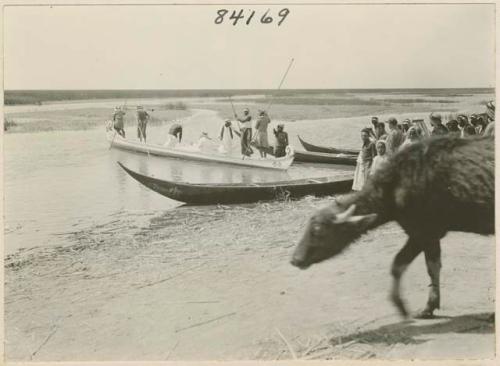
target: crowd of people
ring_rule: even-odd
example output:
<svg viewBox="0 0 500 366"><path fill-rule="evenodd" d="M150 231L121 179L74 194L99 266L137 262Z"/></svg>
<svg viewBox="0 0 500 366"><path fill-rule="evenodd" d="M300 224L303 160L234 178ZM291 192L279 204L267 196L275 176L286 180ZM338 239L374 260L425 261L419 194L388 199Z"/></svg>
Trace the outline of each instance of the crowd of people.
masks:
<svg viewBox="0 0 500 366"><path fill-rule="evenodd" d="M368 127L361 130L362 145L357 160L352 190L358 191L362 189L369 176L373 174L394 154L409 145L416 143L426 136L425 125L422 120L415 120L405 119L401 124L394 118L389 118L386 123L380 122L377 116L371 118L372 127ZM447 135L462 138L472 138L478 136L494 136L495 103L491 101L486 104L486 112L482 114L472 114L468 116L464 114L460 114L443 124L443 117L438 113L431 113L429 117L432 128L428 135L432 136Z"/></svg>

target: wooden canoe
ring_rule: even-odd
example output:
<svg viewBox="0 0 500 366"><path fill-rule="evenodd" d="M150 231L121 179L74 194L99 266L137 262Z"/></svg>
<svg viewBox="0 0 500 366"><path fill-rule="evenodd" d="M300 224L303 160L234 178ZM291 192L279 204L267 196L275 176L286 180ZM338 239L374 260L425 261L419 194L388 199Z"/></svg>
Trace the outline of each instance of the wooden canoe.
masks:
<svg viewBox="0 0 500 366"><path fill-rule="evenodd" d="M301 163L313 163L332 164L345 165L356 166L357 155L338 153L334 154L330 153L324 153L305 151L301 151L293 150L294 158L294 162ZM273 147L266 148L266 153L269 155L274 155ZM236 134L241 137L241 135L239 131L232 129ZM254 148L259 149L254 142L250 143ZM299 136L299 140L302 142Z"/></svg>
<svg viewBox="0 0 500 366"><path fill-rule="evenodd" d="M357 156L353 155L341 154L336 154L313 152L305 151L301 151L295 150L294 152L295 162L306 163L313 163L334 164L345 165L356 166Z"/></svg>
<svg viewBox="0 0 500 366"><path fill-rule="evenodd" d="M355 155L357 156L359 154L359 150L351 149L345 149L329 147L324 147L315 145L305 142L299 135L298 138L305 150L312 152L326 153L335 154L340 154Z"/></svg>
<svg viewBox="0 0 500 366"><path fill-rule="evenodd" d="M295 199L309 195L318 196L323 196L349 192L352 186L353 180L350 176L341 178L335 178L329 177L276 182L259 183L249 184L245 183L221 184L194 184L183 182L173 182L143 175L127 168L119 162L118 163L129 175L148 188L162 195L171 199L193 205L227 204L248 203L281 199Z"/></svg>
<svg viewBox="0 0 500 366"><path fill-rule="evenodd" d="M139 142L127 140L118 135L108 134L107 137L111 147L124 150L149 154L157 156L209 162L229 164L242 166L282 170L287 170L292 163L294 158L293 154L284 157L278 158L271 156L268 158L245 158L215 153L209 154L198 151L167 148L161 145L151 144L146 144Z"/></svg>

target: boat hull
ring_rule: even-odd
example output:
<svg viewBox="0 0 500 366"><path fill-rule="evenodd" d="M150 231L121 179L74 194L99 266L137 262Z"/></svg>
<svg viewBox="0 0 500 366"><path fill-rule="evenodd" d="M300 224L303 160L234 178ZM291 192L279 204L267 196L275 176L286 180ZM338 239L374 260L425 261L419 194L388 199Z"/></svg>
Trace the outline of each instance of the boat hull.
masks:
<svg viewBox="0 0 500 366"><path fill-rule="evenodd" d="M338 154L357 155L359 152L359 150L349 149L344 149L329 147L324 147L315 145L305 142L299 135L298 138L300 142L306 151L322 153Z"/></svg>
<svg viewBox="0 0 500 366"><path fill-rule="evenodd" d="M336 153L335 154L329 153L322 153L306 151L300 151L294 150L294 162L303 163L311 163L332 164L343 165L356 166L356 162L357 156L353 156L352 154ZM266 153L270 155L274 155L274 151L273 147L266 148ZM240 137L240 132L236 131L234 132ZM252 146L258 149L254 142ZM299 140L302 141L299 136Z"/></svg>
<svg viewBox="0 0 500 366"><path fill-rule="evenodd" d="M331 178L303 179L294 181L250 184L196 184L172 182L143 175L133 171L118 163L129 175L148 188L162 195L171 199L193 205L232 204L252 203L260 201L266 201L284 199L295 199L309 195L318 196L323 196L349 192L352 186L353 178Z"/></svg>
<svg viewBox="0 0 500 366"><path fill-rule="evenodd" d="M338 155L326 153L321 153L305 151L294 151L295 162L306 163L313 163L334 164L343 165L356 166L356 161L357 157L352 155Z"/></svg>
<svg viewBox="0 0 500 366"><path fill-rule="evenodd" d="M149 154L162 157L175 158L190 160L228 164L249 167L282 170L287 170L293 162L294 156L292 155L280 158L276 158L272 157L265 159L245 158L229 156L225 156L221 154L206 154L199 152L181 150L166 148L160 145L145 144L124 139L120 136L116 135L112 137L108 135L108 140L113 148L135 152Z"/></svg>

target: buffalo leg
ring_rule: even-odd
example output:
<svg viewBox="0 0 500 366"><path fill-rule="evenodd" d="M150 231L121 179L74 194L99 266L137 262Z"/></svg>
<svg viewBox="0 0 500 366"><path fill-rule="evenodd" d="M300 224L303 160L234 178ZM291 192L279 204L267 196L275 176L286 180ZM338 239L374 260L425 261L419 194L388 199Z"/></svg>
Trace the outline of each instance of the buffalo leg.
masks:
<svg viewBox="0 0 500 366"><path fill-rule="evenodd" d="M408 317L408 312L401 297L401 279L402 275L406 270L409 265L418 255L422 250L420 244L410 237L405 245L398 253L394 259L392 266L391 273L393 277L393 284L391 294L391 300L404 317Z"/></svg>
<svg viewBox="0 0 500 366"><path fill-rule="evenodd" d="M432 318L434 310L440 308L440 281L441 259L441 252L439 240L426 243L425 256L427 271L431 281L429 295L425 309L418 314L417 316L421 318Z"/></svg>

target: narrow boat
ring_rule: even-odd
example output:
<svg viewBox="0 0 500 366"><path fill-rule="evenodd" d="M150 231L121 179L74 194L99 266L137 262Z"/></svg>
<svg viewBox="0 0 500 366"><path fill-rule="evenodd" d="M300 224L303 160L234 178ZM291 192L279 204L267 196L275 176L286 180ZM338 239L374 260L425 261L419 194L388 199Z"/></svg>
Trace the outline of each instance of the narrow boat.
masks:
<svg viewBox="0 0 500 366"><path fill-rule="evenodd" d="M334 154L338 154L357 155L359 152L359 150L349 149L343 149L339 148L327 147L318 146L308 143L305 141L299 136L297 136L304 149L311 152L327 153Z"/></svg>
<svg viewBox="0 0 500 366"><path fill-rule="evenodd" d="M350 173L348 178L334 178L330 177L293 180L289 181L258 183L249 184L245 183L209 184L194 184L183 182L175 182L163 180L143 175L133 171L118 162L121 167L131 176L146 187L162 195L171 199L193 205L227 204L248 203L281 199L295 199L309 195L320 196L349 192L352 186L353 180Z"/></svg>
<svg viewBox="0 0 500 366"><path fill-rule="evenodd" d="M118 135L107 134L107 138L110 143L110 147L119 149L165 157L211 162L270 169L287 170L292 163L294 158L293 153L284 157L278 158L273 157L265 158L244 158L216 153L208 154L191 150L178 148L174 149L165 147L161 145L151 144L146 144L139 142L127 140Z"/></svg>
<svg viewBox="0 0 500 366"><path fill-rule="evenodd" d="M294 162L301 163L315 163L332 164L345 165L356 166L357 155L340 153L323 153L317 152L303 151L293 150L294 158ZM273 147L266 148L266 153L269 155L274 155ZM240 131L233 130L236 134L241 137ZM259 149L253 141L251 145L255 148ZM303 143L303 142L299 136L299 140ZM358 154L359 152L355 153Z"/></svg>
<svg viewBox="0 0 500 366"><path fill-rule="evenodd" d="M334 164L345 165L356 166L357 156L353 155L341 154L336 154L313 152L305 151L301 151L295 150L294 152L295 162L306 163L313 163Z"/></svg>

